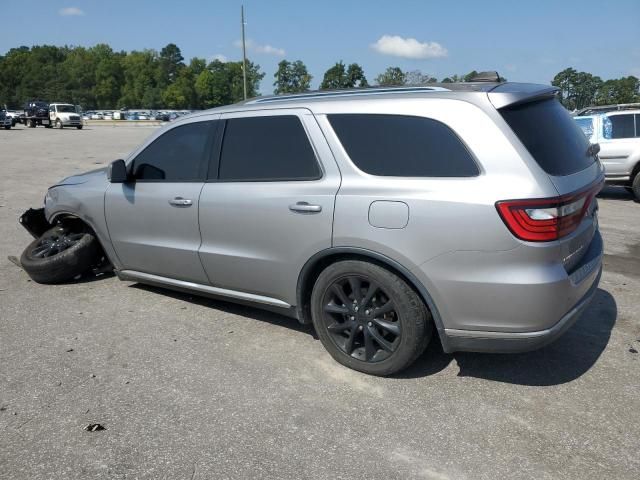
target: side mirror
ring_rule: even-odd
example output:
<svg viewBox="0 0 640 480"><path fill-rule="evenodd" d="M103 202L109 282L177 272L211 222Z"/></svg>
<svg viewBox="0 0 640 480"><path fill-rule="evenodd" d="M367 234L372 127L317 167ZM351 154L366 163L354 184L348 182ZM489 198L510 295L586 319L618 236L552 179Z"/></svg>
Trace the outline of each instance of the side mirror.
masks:
<svg viewBox="0 0 640 480"><path fill-rule="evenodd" d="M597 143L593 144L590 144L589 148L588 146L587 155L590 156L594 156L598 154L600 150L600 145Z"/></svg>
<svg viewBox="0 0 640 480"><path fill-rule="evenodd" d="M108 178L111 183L126 183L129 179L125 162L121 159L119 159L114 161L109 165L108 170Z"/></svg>

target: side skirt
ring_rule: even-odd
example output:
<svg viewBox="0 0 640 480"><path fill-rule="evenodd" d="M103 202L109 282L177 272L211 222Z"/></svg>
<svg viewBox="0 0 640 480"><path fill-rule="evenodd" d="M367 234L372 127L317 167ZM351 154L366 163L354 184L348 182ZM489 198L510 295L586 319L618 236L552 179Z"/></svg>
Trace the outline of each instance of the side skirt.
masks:
<svg viewBox="0 0 640 480"><path fill-rule="evenodd" d="M297 309L293 306L283 301L273 298L259 295L200 284L131 270L121 270L115 272L120 280L125 280L132 281L189 293L193 293L207 297L224 300L276 312L292 318L297 318Z"/></svg>

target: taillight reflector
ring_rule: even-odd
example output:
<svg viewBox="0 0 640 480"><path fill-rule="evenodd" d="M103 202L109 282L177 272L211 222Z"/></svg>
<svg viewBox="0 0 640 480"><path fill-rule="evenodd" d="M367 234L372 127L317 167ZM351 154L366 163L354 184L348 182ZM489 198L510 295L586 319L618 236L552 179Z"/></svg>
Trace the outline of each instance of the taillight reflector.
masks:
<svg viewBox="0 0 640 480"><path fill-rule="evenodd" d="M603 183L601 180L583 190L567 195L545 199L515 200L498 201L496 207L501 217L511 232L518 238L525 241L538 242L553 241L571 234L579 226L595 196L602 187Z"/></svg>

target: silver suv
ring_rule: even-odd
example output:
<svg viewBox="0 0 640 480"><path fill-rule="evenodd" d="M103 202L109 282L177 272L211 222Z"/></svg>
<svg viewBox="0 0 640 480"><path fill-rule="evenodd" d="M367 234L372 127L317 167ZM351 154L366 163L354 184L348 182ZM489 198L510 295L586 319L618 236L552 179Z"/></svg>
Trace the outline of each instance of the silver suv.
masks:
<svg viewBox="0 0 640 480"><path fill-rule="evenodd" d="M613 111L602 114L587 115L573 117L590 141L600 145L600 151L599 156L605 168L606 182L615 185L622 185L640 201L640 109L630 110Z"/></svg>
<svg viewBox="0 0 640 480"><path fill-rule="evenodd" d="M261 306L312 324L324 346L340 364L375 375L388 375L407 367L424 351L435 331L445 351L521 351L536 348L556 338L577 319L595 293L601 272L602 242L598 229L596 195L603 183L603 169L587 139L547 86L509 83L477 83L428 87L316 93L260 98L191 115L160 129L124 160L114 161L109 168L67 178L47 191L44 209L28 211L20 220L37 238L26 249L20 261L36 282L65 282L102 262L110 262L119 278Z"/></svg>

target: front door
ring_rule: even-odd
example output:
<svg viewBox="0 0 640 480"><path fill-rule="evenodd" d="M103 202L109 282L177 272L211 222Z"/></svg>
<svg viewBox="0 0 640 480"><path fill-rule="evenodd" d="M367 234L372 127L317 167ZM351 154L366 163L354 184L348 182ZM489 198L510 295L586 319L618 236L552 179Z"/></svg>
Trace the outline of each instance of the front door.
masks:
<svg viewBox="0 0 640 480"><path fill-rule="evenodd" d="M200 256L211 283L216 287L264 296L294 305L298 275L308 259L316 253L331 246L334 200L340 184L339 170L312 112L300 108L221 115L224 133L217 169L220 175L210 175L210 181L205 184L200 200L200 225L202 237Z"/></svg>
<svg viewBox="0 0 640 480"><path fill-rule="evenodd" d="M106 193L105 204L106 221L113 246L124 269L204 284L208 284L208 280L198 256L200 237L198 222L198 201L206 178L217 122L210 118L206 120L198 119L186 124L182 124L164 132L151 142L129 162L128 168L134 179L130 182L110 185Z"/></svg>

